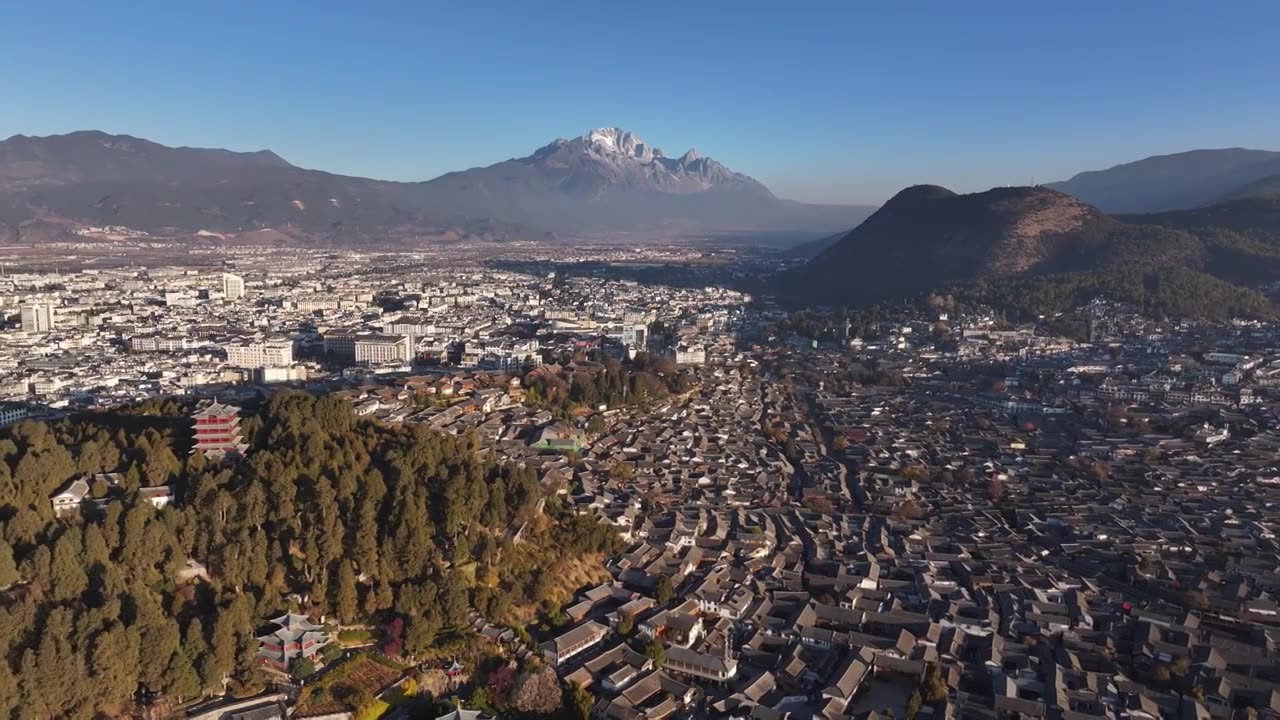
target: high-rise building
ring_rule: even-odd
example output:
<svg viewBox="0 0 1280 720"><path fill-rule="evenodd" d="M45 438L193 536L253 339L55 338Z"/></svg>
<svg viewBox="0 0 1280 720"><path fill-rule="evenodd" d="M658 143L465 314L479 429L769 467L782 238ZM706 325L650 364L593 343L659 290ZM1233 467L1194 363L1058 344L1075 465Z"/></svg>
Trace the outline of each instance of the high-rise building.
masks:
<svg viewBox="0 0 1280 720"><path fill-rule="evenodd" d="M625 346L629 356L633 356L637 353L646 351L649 339L648 334L651 317L641 313L628 312L624 314L621 343Z"/></svg>
<svg viewBox="0 0 1280 720"><path fill-rule="evenodd" d="M21 329L25 332L34 333L49 332L53 330L55 321L55 310L53 304L41 303L22 305L20 312L21 316Z"/></svg>
<svg viewBox="0 0 1280 720"><path fill-rule="evenodd" d="M245 294L245 290L244 279L240 276L229 273L222 273L224 295L227 300L237 300L243 298Z"/></svg>
<svg viewBox="0 0 1280 720"><path fill-rule="evenodd" d="M210 458L218 459L231 454L242 454L247 448L247 444L241 442L239 427L239 407L221 404L215 401L207 405L192 415L194 426L194 443L192 452L202 452Z"/></svg>

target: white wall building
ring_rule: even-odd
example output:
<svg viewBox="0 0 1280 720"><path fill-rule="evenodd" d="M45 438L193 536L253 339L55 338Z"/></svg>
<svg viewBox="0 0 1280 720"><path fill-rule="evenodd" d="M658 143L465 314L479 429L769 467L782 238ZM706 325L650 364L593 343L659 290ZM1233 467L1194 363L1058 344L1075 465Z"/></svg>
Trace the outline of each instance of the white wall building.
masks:
<svg viewBox="0 0 1280 720"><path fill-rule="evenodd" d="M21 315L21 328L24 332L33 333L41 333L53 331L55 324L55 309L53 305L48 303L35 303L22 306L20 311Z"/></svg>
<svg viewBox="0 0 1280 720"><path fill-rule="evenodd" d="M245 284L242 277L231 273L225 273L222 275L224 296L229 300L237 300L243 298L245 294Z"/></svg>
<svg viewBox="0 0 1280 720"><path fill-rule="evenodd" d="M704 347L700 345L679 345L675 351L675 363L682 365L699 365L706 363L706 351Z"/></svg>
<svg viewBox="0 0 1280 720"><path fill-rule="evenodd" d="M366 335L357 337L354 343L354 363L373 365L394 362L406 362L412 358L412 350L408 336L400 335Z"/></svg>
<svg viewBox="0 0 1280 720"><path fill-rule="evenodd" d="M227 357L228 364L245 368L286 367L293 364L293 342L284 338L277 340L256 340L229 344L224 347Z"/></svg>

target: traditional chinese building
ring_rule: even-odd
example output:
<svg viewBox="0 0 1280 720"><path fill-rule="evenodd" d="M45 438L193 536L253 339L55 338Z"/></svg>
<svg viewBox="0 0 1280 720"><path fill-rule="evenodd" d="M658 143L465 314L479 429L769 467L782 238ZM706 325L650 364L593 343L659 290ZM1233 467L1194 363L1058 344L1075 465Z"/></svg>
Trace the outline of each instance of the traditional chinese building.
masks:
<svg viewBox="0 0 1280 720"><path fill-rule="evenodd" d="M333 637L320 626L313 623L306 616L289 613L269 621L277 628L271 632L257 638L259 642L258 657L261 662L282 671L288 671L292 662L300 657L315 661L321 649L333 641Z"/></svg>
<svg viewBox="0 0 1280 720"><path fill-rule="evenodd" d="M210 458L222 458L229 454L241 454L247 449L247 444L242 442L239 429L239 407L221 404L215 401L203 407L192 416L194 424L194 443L192 453L200 451Z"/></svg>

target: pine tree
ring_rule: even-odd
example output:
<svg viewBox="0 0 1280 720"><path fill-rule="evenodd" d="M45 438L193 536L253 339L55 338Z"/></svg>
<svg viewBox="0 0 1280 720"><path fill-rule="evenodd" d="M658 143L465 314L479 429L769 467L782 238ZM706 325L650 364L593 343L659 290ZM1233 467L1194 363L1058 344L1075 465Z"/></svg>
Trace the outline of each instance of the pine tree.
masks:
<svg viewBox="0 0 1280 720"><path fill-rule="evenodd" d="M336 611L341 621L348 624L354 622L357 616L358 595L356 585L356 577L350 562L344 561L340 563L337 575L337 587L335 601Z"/></svg>
<svg viewBox="0 0 1280 720"><path fill-rule="evenodd" d="M158 486L167 484L171 476L181 470L181 464L166 442L160 442L147 455L143 471L144 478L148 486Z"/></svg>
<svg viewBox="0 0 1280 720"><path fill-rule="evenodd" d="M442 620L447 627L461 627L466 623L467 613L469 607L465 581L460 572L454 571L446 574L439 591Z"/></svg>
<svg viewBox="0 0 1280 720"><path fill-rule="evenodd" d="M164 674L163 685L164 692L181 702L196 696L200 691L200 680L191 660L185 652L176 652L171 655L169 664Z"/></svg>
<svg viewBox="0 0 1280 720"><path fill-rule="evenodd" d="M0 589L6 588L20 581L21 580L11 547L8 542L0 539Z"/></svg>
<svg viewBox="0 0 1280 720"><path fill-rule="evenodd" d="M20 701L20 690L18 680L12 671L7 658L0 658L0 718L9 718L17 708ZM0 465L4 465L1 460Z"/></svg>
<svg viewBox="0 0 1280 720"><path fill-rule="evenodd" d="M138 682L137 671L139 660L139 638L136 632L119 624L113 624L95 637L90 653L90 670L101 704L108 706L118 706L126 703L134 691Z"/></svg>
<svg viewBox="0 0 1280 720"><path fill-rule="evenodd" d="M79 529L67 529L54 544L50 570L51 574L49 580L51 596L57 601L66 601L78 598L88 587L88 578L81 561L81 545Z"/></svg>
<svg viewBox="0 0 1280 720"><path fill-rule="evenodd" d="M247 582L258 587L266 587L270 569L268 541L266 532L260 529L253 531L248 543L240 546L243 551L247 551Z"/></svg>
<svg viewBox="0 0 1280 720"><path fill-rule="evenodd" d="M139 605L140 646L146 649L140 656L139 668L141 682L151 689L159 691L167 687L168 675L172 657L178 653L180 643L178 627L176 621L166 618L158 607L154 607L154 601L147 601Z"/></svg>
<svg viewBox="0 0 1280 720"><path fill-rule="evenodd" d="M195 617L189 623L183 636L182 648L192 659L197 659L208 653L208 643L205 636L203 625L199 617Z"/></svg>
<svg viewBox="0 0 1280 720"><path fill-rule="evenodd" d="M646 644L644 650L644 654L653 661L656 667L661 668L665 663L666 658L665 649L661 641L655 638L651 638Z"/></svg>
<svg viewBox="0 0 1280 720"><path fill-rule="evenodd" d="M145 545L145 535L148 518L152 510L150 506L144 503L137 503L125 513L123 521L123 533L118 556L130 575L136 574L140 568L142 559L148 551Z"/></svg>
<svg viewBox="0 0 1280 720"><path fill-rule="evenodd" d="M237 634L238 620L234 605L218 610L213 626L210 641L209 662L202 673L206 687L214 688L214 681L220 684L223 679L231 673L235 666L237 646Z"/></svg>
<svg viewBox="0 0 1280 720"><path fill-rule="evenodd" d="M307 529L310 535L319 535L320 562L325 565L331 564L343 556L344 546L344 532L339 515L340 511L336 494L330 481L326 478L321 477L316 480L315 494L316 512L319 520Z"/></svg>
<svg viewBox="0 0 1280 720"><path fill-rule="evenodd" d="M411 620L404 638L404 648L411 656L420 657L426 653L434 644L439 628L439 622L438 615L433 612L425 612Z"/></svg>
<svg viewBox="0 0 1280 720"><path fill-rule="evenodd" d="M50 717L64 717L84 698L86 689L79 679L84 676L84 656L71 646L73 630L72 611L66 608L56 608L50 614L45 624L33 657L34 694L30 685L27 689L28 701L44 708ZM28 668L24 667L24 681L28 680L27 674Z"/></svg>
<svg viewBox="0 0 1280 720"><path fill-rule="evenodd" d="M361 499L359 506L359 514L356 527L355 546L354 556L362 571L368 573L376 569L378 564L378 538L377 507L376 503L366 496Z"/></svg>

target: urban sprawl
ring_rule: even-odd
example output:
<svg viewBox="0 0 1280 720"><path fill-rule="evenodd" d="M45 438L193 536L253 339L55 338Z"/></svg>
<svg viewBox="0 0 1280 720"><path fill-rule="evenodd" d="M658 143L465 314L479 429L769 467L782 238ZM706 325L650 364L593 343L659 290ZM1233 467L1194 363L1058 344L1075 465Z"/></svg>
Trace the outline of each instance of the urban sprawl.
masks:
<svg viewBox="0 0 1280 720"><path fill-rule="evenodd" d="M1019 326L992 312L957 312L944 301L894 310L789 312L730 282L749 252L730 251L705 266L704 283L627 280L620 268L662 277L662 267L699 258L685 248L567 250L527 247L517 263L449 254L245 249L202 264L6 270L0 286L0 427L173 399L188 408L197 448L232 462L243 450L236 413L288 387L339 396L362 418L475 438L479 452L532 468L546 494L614 529L626 548L605 561L608 579L583 587L535 634L473 615L475 635L517 664L540 663L590 695L593 718L662 720L670 717L799 718L1178 718L1280 717L1280 604L1280 549L1275 534L1280 496L1280 329L1269 323L1154 321L1120 305L1096 302L1082 312L1087 328L1059 337L1052 317ZM260 640L261 661L286 682L294 656L337 642L321 619L285 613ZM57 515L72 514L116 481L79 477L48 499ZM274 717L292 710L284 692L199 717ZM156 508L176 501L163 487L145 489ZM459 696L458 719L490 712Z"/></svg>

